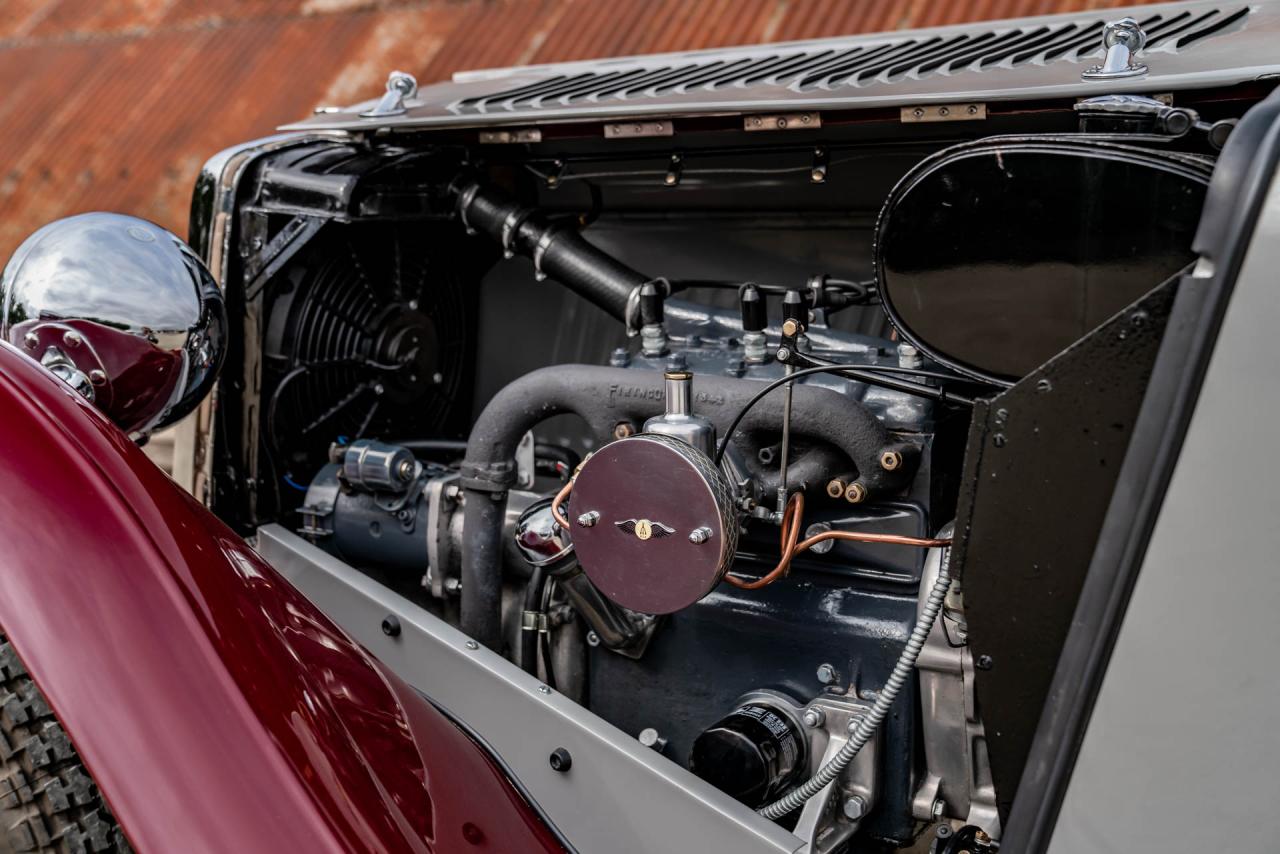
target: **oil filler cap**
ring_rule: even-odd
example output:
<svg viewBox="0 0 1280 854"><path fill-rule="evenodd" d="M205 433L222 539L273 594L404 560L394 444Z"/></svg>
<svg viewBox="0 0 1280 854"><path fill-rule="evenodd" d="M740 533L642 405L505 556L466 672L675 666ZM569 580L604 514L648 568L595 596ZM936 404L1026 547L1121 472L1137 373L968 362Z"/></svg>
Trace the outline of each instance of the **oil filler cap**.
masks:
<svg viewBox="0 0 1280 854"><path fill-rule="evenodd" d="M642 434L609 443L590 457L579 472L572 491L569 518L575 552L590 581L609 599L631 610L651 614L672 613L699 601L719 583L735 555L738 531L731 487L706 455L685 442L664 435Z"/></svg>

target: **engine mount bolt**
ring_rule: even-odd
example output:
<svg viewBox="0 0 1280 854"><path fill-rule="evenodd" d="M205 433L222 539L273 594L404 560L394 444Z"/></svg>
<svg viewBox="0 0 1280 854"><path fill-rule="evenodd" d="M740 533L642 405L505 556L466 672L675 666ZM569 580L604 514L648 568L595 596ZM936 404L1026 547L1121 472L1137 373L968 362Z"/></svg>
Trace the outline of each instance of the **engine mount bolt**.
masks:
<svg viewBox="0 0 1280 854"><path fill-rule="evenodd" d="M825 712L820 708L814 706L803 711L802 721L807 728L817 728L822 726L825 722Z"/></svg>
<svg viewBox="0 0 1280 854"><path fill-rule="evenodd" d="M688 538L690 542L696 545L700 545L708 541L711 537L713 532L709 527L702 526L695 529L690 533Z"/></svg>
<svg viewBox="0 0 1280 854"><path fill-rule="evenodd" d="M887 471L894 471L901 467L903 463L903 458L901 453L897 451L885 451L880 458L880 464L883 469Z"/></svg>
<svg viewBox="0 0 1280 854"><path fill-rule="evenodd" d="M822 663L817 669L816 673L818 681L825 685L832 684L838 680L838 673L831 663Z"/></svg>
<svg viewBox="0 0 1280 854"><path fill-rule="evenodd" d="M63 341L66 346L71 347L78 347L83 343L83 339L80 333L74 330L70 330L63 334Z"/></svg>
<svg viewBox="0 0 1280 854"><path fill-rule="evenodd" d="M844 495L846 501L855 504L863 502L867 496L867 490L861 483L855 482L849 485L846 489Z"/></svg>
<svg viewBox="0 0 1280 854"><path fill-rule="evenodd" d="M582 527L587 528L594 526L600 519L600 513L597 511L589 511L580 515L577 520L578 524Z"/></svg>
<svg viewBox="0 0 1280 854"><path fill-rule="evenodd" d="M866 814L867 808L865 800L861 796L853 795L845 799L843 803L843 811L846 818L853 821L859 820Z"/></svg>
<svg viewBox="0 0 1280 854"><path fill-rule="evenodd" d="M35 349L39 344L39 336L33 332L28 332L24 337L25 346L29 349Z"/></svg>
<svg viewBox="0 0 1280 854"><path fill-rule="evenodd" d="M834 478L828 482L826 488L827 494L832 498L838 499L843 496L847 485L844 481L838 478Z"/></svg>

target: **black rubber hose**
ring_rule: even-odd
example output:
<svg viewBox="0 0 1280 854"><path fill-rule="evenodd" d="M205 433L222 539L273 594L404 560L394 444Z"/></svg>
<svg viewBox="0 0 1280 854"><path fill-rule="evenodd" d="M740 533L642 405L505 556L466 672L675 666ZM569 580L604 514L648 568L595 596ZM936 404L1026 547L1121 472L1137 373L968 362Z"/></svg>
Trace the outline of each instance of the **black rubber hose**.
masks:
<svg viewBox="0 0 1280 854"><path fill-rule="evenodd" d="M501 535L507 492L516 482L515 449L523 434L551 416L572 412L586 420L601 443L611 440L617 422L640 422L664 410L663 374L589 365L560 365L535 370L503 388L487 405L472 428L461 472L465 495L461 617L463 631L495 650L500 642ZM907 465L888 472L878 464L883 452L899 448L874 414L859 402L830 389L797 385L793 395L792 434L829 443L842 451L854 464L864 485L873 493L894 491L909 482L912 473ZM692 379L697 412L724 430L741 409L761 388L759 381L698 374ZM744 417L740 426L745 433L776 432L781 428L783 395L772 395L757 403Z"/></svg>
<svg viewBox="0 0 1280 854"><path fill-rule="evenodd" d="M522 614L520 635L521 641L520 663L522 668L536 677L538 668L538 638L539 632L536 626L531 629L524 627ZM533 567L525 592L523 612L541 612L543 592L546 578L544 567Z"/></svg>
<svg viewBox="0 0 1280 854"><path fill-rule="evenodd" d="M592 245L575 228L550 224L537 210L512 201L499 191L465 178L454 185L460 217L467 226L489 236L511 251L533 258L540 271L597 305L619 320L624 320L628 300L634 290L650 279Z"/></svg>

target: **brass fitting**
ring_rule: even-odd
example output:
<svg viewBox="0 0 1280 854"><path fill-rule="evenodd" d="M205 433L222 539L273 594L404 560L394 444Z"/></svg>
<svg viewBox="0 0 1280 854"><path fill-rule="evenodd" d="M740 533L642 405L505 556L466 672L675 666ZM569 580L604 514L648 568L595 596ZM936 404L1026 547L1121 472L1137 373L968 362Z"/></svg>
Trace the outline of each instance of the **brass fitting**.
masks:
<svg viewBox="0 0 1280 854"><path fill-rule="evenodd" d="M844 494L847 485L845 481L840 478L833 478L828 483L826 487L827 494L832 498L837 499L841 498Z"/></svg>
<svg viewBox="0 0 1280 854"><path fill-rule="evenodd" d="M864 485L856 481L848 485L844 493L845 500L850 503L856 504L864 501L867 496L867 491Z"/></svg>
<svg viewBox="0 0 1280 854"><path fill-rule="evenodd" d="M903 457L901 453L897 451L885 451L880 458L880 464L883 469L887 471L894 471L901 467L903 463Z"/></svg>
<svg viewBox="0 0 1280 854"><path fill-rule="evenodd" d="M785 337L794 337L803 332L803 328L800 323L793 319L787 319L782 325L782 332Z"/></svg>

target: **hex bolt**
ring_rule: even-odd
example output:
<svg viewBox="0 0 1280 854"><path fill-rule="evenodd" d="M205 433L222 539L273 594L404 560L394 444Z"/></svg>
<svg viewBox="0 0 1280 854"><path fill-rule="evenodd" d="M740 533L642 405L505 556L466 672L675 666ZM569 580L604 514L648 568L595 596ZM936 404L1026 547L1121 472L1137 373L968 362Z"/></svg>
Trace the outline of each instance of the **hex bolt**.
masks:
<svg viewBox="0 0 1280 854"><path fill-rule="evenodd" d="M395 615L388 615L381 621L381 628L383 633L389 637L398 637L401 633L401 623Z"/></svg>
<svg viewBox="0 0 1280 854"><path fill-rule="evenodd" d="M801 332L801 325L794 319L789 317L782 325L782 334L787 337L793 337Z"/></svg>
<svg viewBox="0 0 1280 854"><path fill-rule="evenodd" d="M787 347L782 347L777 350L776 357L779 362L786 362L791 356L791 351Z"/></svg>
<svg viewBox="0 0 1280 854"><path fill-rule="evenodd" d="M903 458L901 453L897 451L885 451L880 458L880 465L886 471L894 471L900 468L903 463Z"/></svg>
<svg viewBox="0 0 1280 854"><path fill-rule="evenodd" d="M69 330L63 334L63 341L66 346L74 348L79 346L83 343L83 339L80 333L74 330Z"/></svg>
<svg viewBox="0 0 1280 854"><path fill-rule="evenodd" d="M843 801L843 810L845 817L852 821L858 821L867 813L867 806L865 801L861 796L855 795L851 795Z"/></svg>
<svg viewBox="0 0 1280 854"><path fill-rule="evenodd" d="M635 434L635 427L629 422L624 421L616 423L612 431L615 439L622 439L627 438Z"/></svg>
<svg viewBox="0 0 1280 854"><path fill-rule="evenodd" d="M577 520L578 524L582 527L587 528L594 526L600 519L600 513L597 511L589 511L580 515Z"/></svg>
<svg viewBox="0 0 1280 854"><path fill-rule="evenodd" d="M831 663L823 663L817 668L816 675L819 682L826 685L832 684L838 680L838 673Z"/></svg>
<svg viewBox="0 0 1280 854"><path fill-rule="evenodd" d="M828 483L825 490L830 498L838 499L842 497L847 486L846 482L839 478L833 478Z"/></svg>
<svg viewBox="0 0 1280 854"><path fill-rule="evenodd" d="M863 502L867 496L867 490L860 482L853 482L846 489L844 495L846 501L855 504Z"/></svg>
<svg viewBox="0 0 1280 854"><path fill-rule="evenodd" d="M802 717L802 721L806 727L815 729L821 727L825 722L826 716L824 710L818 707L810 707L803 712Z"/></svg>
<svg viewBox="0 0 1280 854"><path fill-rule="evenodd" d="M556 771L562 773L568 772L572 765L572 758L568 750L562 747L558 747L550 753L549 761L551 768Z"/></svg>
<svg viewBox="0 0 1280 854"><path fill-rule="evenodd" d="M695 545L700 545L708 541L711 537L713 532L709 527L702 526L693 530L688 537L689 541Z"/></svg>

